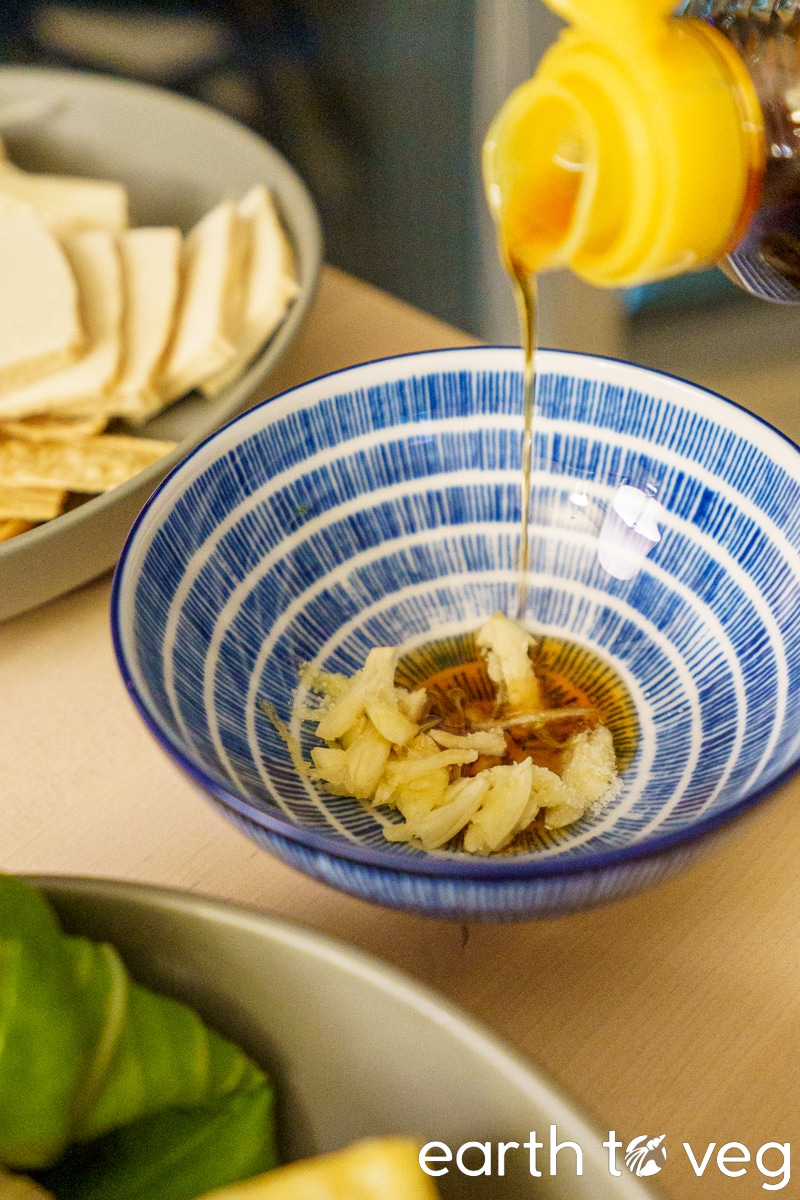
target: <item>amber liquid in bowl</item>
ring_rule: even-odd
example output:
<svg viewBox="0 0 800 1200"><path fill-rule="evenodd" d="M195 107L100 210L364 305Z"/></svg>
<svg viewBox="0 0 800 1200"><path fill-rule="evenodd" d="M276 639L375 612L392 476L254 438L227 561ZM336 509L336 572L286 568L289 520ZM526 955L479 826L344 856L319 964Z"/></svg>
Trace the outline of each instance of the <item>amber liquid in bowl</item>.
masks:
<svg viewBox="0 0 800 1200"><path fill-rule="evenodd" d="M560 773L563 749L570 736L603 723L612 733L619 772L625 770L634 759L639 741L639 723L633 698L618 672L594 651L567 639L546 635L538 640L533 656L534 669L540 684L543 705L546 710L566 709L591 710L591 715L572 716L539 727L522 724L509 728L505 758L480 757L463 772L472 775L490 766L520 762L529 757L535 764ZM477 654L473 634L464 634L427 643L400 658L396 673L397 685L413 690L424 687L429 693L429 716L439 718L438 727L455 734L468 733L497 719L496 690L489 677L484 659Z"/></svg>

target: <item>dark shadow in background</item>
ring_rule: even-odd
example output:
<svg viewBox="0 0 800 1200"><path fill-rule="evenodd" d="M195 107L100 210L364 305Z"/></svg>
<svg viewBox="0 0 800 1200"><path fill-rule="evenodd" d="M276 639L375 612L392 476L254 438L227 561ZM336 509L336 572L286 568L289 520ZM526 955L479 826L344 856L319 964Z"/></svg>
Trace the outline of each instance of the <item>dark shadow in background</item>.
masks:
<svg viewBox="0 0 800 1200"><path fill-rule="evenodd" d="M6 0L0 9L0 57L7 62L43 63L104 71L157 83L207 101L245 122L276 145L305 177L322 213L329 261L457 325L476 331L478 267L476 216L477 174L471 127L475 0L439 0L435 7L420 0L232 0L154 3Z"/></svg>

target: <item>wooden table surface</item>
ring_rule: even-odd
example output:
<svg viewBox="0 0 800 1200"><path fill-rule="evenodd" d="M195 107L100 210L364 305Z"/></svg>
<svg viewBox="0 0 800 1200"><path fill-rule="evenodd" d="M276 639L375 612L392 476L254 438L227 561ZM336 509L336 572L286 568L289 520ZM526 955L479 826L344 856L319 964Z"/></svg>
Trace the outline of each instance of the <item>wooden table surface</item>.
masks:
<svg viewBox="0 0 800 1200"><path fill-rule="evenodd" d="M207 805L157 748L125 694L114 664L108 622L110 580L105 578L0 628L0 870L123 878L195 890L281 914L363 948L439 990L474 1015L562 1085L605 1130L615 1128L622 1139L666 1133L671 1156L658 1181L663 1195L679 1199L764 1196L765 1179L753 1162L743 1178L724 1177L713 1157L702 1178L695 1177L680 1144L686 1140L701 1157L709 1143L743 1142L754 1156L766 1141L797 1142L793 1179L782 1195L800 1195L800 812L800 778L783 789L698 866L645 894L579 915L541 922L464 926L387 911L339 894L292 871L253 846ZM273 392L325 371L387 354L469 342L465 336L377 291L328 268L307 327L269 386Z"/></svg>

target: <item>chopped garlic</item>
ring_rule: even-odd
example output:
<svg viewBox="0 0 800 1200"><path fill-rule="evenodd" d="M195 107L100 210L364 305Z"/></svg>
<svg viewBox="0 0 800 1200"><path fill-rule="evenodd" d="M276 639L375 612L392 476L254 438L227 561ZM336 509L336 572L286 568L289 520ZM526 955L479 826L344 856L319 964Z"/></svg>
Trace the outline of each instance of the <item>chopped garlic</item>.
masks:
<svg viewBox="0 0 800 1200"><path fill-rule="evenodd" d="M413 823L448 801L449 769L439 769L407 783L396 790L390 800L407 821Z"/></svg>
<svg viewBox="0 0 800 1200"><path fill-rule="evenodd" d="M397 787L443 767L466 765L473 762L479 757L476 750L447 749L422 758L411 757L389 763L386 769L386 781L391 785Z"/></svg>
<svg viewBox="0 0 800 1200"><path fill-rule="evenodd" d="M340 748L320 747L314 747L311 751L312 761L320 778L334 790L338 793L344 795L348 794L349 784L346 751Z"/></svg>
<svg viewBox="0 0 800 1200"><path fill-rule="evenodd" d="M495 766L482 773L489 780L490 790L480 809L473 818L464 838L464 849L470 852L487 854L502 849L510 842L516 831L519 820L528 807L532 786L532 759L526 759L519 764Z"/></svg>
<svg viewBox="0 0 800 1200"><path fill-rule="evenodd" d="M369 652L364 666L352 679L350 688L342 692L323 716L318 727L318 736L325 741L337 740L354 724L365 711L367 704L373 700L386 699L394 690L394 673L398 651L389 647L375 647Z"/></svg>
<svg viewBox="0 0 800 1200"><path fill-rule="evenodd" d="M573 823L591 809L595 809L611 799L619 783L612 735L606 727L599 726L592 730L574 735L569 741L564 757L565 761L562 771L561 781L565 789L564 798L559 804L546 806L545 824L548 829L557 829Z"/></svg>
<svg viewBox="0 0 800 1200"><path fill-rule="evenodd" d="M528 651L535 645L534 639L520 626L510 620L502 613L498 612L482 626L476 637L476 645L485 655L489 677L498 687L500 700L516 712L533 713L543 708L539 686Z"/></svg>
<svg viewBox="0 0 800 1200"><path fill-rule="evenodd" d="M532 779L532 802L540 809L550 810L571 802L573 797L571 791L557 774L545 767L535 766Z"/></svg>
<svg viewBox="0 0 800 1200"><path fill-rule="evenodd" d="M367 715L374 725L387 740L397 745L404 745L412 740L419 731L419 725L404 716L396 704L384 699L378 699L367 703L366 708Z"/></svg>
<svg viewBox="0 0 800 1200"><path fill-rule="evenodd" d="M428 700L426 689L420 689L410 693L405 689L397 687L395 691L396 702L401 712L411 721L419 722L421 718Z"/></svg>
<svg viewBox="0 0 800 1200"><path fill-rule="evenodd" d="M390 757L391 743L366 719L363 728L346 748L347 769L352 795L358 799L372 799Z"/></svg>
<svg viewBox="0 0 800 1200"><path fill-rule="evenodd" d="M598 726L594 729L574 735L569 742L562 773L562 781L582 796L587 807L600 800L617 779L615 750L610 730L604 726Z"/></svg>
<svg viewBox="0 0 800 1200"><path fill-rule="evenodd" d="M439 748L434 740L425 734L418 734L406 748L404 762L425 760L425 764L420 773L409 779L407 771L405 780L399 780L389 772L385 772L373 799L376 806L396 806L409 820L411 811L423 815L442 802L445 790L450 780L450 768L452 764L448 762L443 765L437 757ZM438 762L439 766L431 766L433 762Z"/></svg>
<svg viewBox="0 0 800 1200"><path fill-rule="evenodd" d="M387 647L372 648L362 669L351 678L306 670L302 681L322 699L319 709L298 709L301 719L317 721L317 735L329 744L310 751L316 775L331 792L371 802L376 807L395 808L405 820L385 827L384 836L391 842L411 842L431 852L463 833L463 849L469 853L488 854L503 850L538 817L550 831L569 825L612 798L619 785L612 735L603 725L571 737L563 753L561 776L530 759L484 768L471 777L460 773L481 756L504 759L508 752L504 727L594 714L594 710L574 708L544 711L529 651L534 639L499 612L479 630L475 642L486 655L488 671L506 711L492 724L457 735L438 728L419 730L428 700L425 689L409 692L393 683L398 651Z"/></svg>
<svg viewBox="0 0 800 1200"><path fill-rule="evenodd" d="M418 821L385 827L384 833L388 840L397 841L419 840L427 851L439 848L456 836L478 811L489 788L485 771L473 778L460 780L450 786L446 802Z"/></svg>
<svg viewBox="0 0 800 1200"><path fill-rule="evenodd" d="M434 728L430 730L430 736L440 747L451 748L475 749L481 755L496 757L502 757L506 752L506 744L504 734L499 730L494 730L458 735Z"/></svg>

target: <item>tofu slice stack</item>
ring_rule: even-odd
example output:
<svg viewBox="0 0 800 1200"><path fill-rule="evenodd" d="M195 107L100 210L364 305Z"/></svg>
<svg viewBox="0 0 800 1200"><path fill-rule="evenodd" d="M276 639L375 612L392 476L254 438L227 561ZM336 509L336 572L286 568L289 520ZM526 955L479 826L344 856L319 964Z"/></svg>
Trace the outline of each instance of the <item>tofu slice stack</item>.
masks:
<svg viewBox="0 0 800 1200"><path fill-rule="evenodd" d="M299 289L294 270L292 253L270 194L264 185L255 185L238 204L239 215L250 225L250 254L245 277L241 326L236 341L236 348L227 365L201 383L202 392L211 397L233 381L244 369L281 322L290 304L297 296Z"/></svg>
<svg viewBox="0 0 800 1200"><path fill-rule="evenodd" d="M79 309L78 287L68 259L56 240L33 214L23 210L0 221L0 388L11 388L23 385L40 375L65 366L74 361L83 345L83 329Z"/></svg>
<svg viewBox="0 0 800 1200"><path fill-rule="evenodd" d="M236 354L243 321L244 275L249 256L250 229L232 202L224 201L211 210L188 234L183 248L181 294L173 339L158 382L162 399L166 404L186 393L226 367Z"/></svg>
<svg viewBox="0 0 800 1200"><path fill-rule="evenodd" d="M65 241L64 248L78 286L86 335L86 349L78 360L67 367L45 374L22 387L0 393L0 420L25 417L84 404L90 405L110 387L117 374L121 348L122 286L120 259L114 235L101 229L77 233Z"/></svg>
<svg viewBox="0 0 800 1200"><path fill-rule="evenodd" d="M117 183L30 174L7 160L0 147L0 541L63 512L71 493L98 493L118 485L174 448L172 443L103 432L112 417L137 426L195 387L212 397L236 378L273 333L298 292L291 250L269 191L255 185L238 204L225 199L202 218L185 238L176 228L129 228L126 190Z"/></svg>
<svg viewBox="0 0 800 1200"><path fill-rule="evenodd" d="M162 395L155 381L171 335L178 303L182 238L179 229L164 227L126 230L119 239L122 266L124 301L123 332L123 356L120 373L109 404L109 411L139 425L163 406Z"/></svg>
<svg viewBox="0 0 800 1200"><path fill-rule="evenodd" d="M86 230L100 229L109 232L119 232L128 225L128 204L126 189L120 183L82 178L29 173L17 167L6 158L0 155L0 217L19 214L25 211L32 213L57 237L62 238Z"/></svg>

